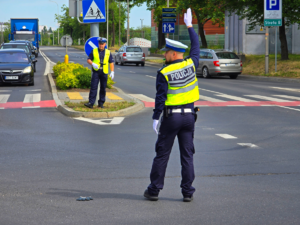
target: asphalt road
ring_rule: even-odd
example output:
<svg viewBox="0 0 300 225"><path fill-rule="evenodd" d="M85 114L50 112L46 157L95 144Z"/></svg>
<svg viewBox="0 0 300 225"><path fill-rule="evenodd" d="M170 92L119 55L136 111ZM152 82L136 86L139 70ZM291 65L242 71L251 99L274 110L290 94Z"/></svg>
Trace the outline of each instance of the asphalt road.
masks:
<svg viewBox="0 0 300 225"><path fill-rule="evenodd" d="M299 224L300 172L299 142L300 138L300 107L261 106L257 107L202 107L196 124L195 141L196 152L194 159L196 178L193 185L196 189L193 203L183 203L179 185L181 178L178 144L175 140L166 175L165 184L158 202L150 202L144 199L142 195L149 182L149 175L153 159L155 155L154 146L157 136L152 129L152 108L148 108L128 117L119 125L101 126L68 118L58 112L55 108L11 109L0 109L0 224L166 224ZM225 78L204 79L199 77L200 95L210 100L237 101L239 97L254 101L261 97L283 99L282 95L300 99L299 84L251 80L240 77L236 80ZM155 78L158 68L154 66L144 66L127 65L115 67L115 76L116 86L131 94L140 94L151 98L155 98ZM51 94L44 74L45 62L39 55L35 82L35 86L0 87L1 95L3 90L10 90L16 95L31 89L40 89L51 100ZM42 50L52 62L62 61L65 53L63 48L44 48ZM77 49L68 49L70 61L86 64L86 55ZM75 201L80 196L92 196L95 200L87 202ZM228 139L224 134L231 135L233 139Z"/></svg>

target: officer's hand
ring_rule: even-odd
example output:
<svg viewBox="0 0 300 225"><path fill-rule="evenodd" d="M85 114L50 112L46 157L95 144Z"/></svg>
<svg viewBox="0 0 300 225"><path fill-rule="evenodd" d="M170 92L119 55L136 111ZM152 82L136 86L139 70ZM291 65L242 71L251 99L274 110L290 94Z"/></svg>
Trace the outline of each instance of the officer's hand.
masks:
<svg viewBox="0 0 300 225"><path fill-rule="evenodd" d="M93 63L92 64L93 68L95 69L99 69L99 66L97 64Z"/></svg>
<svg viewBox="0 0 300 225"><path fill-rule="evenodd" d="M154 131L158 134L157 128L159 121L160 120L153 120L153 127Z"/></svg>
<svg viewBox="0 0 300 225"><path fill-rule="evenodd" d="M111 71L110 76L113 81L114 78L114 71Z"/></svg>
<svg viewBox="0 0 300 225"><path fill-rule="evenodd" d="M186 13L184 13L184 21L187 27L188 26L192 26L192 15L191 10L192 9L188 8Z"/></svg>

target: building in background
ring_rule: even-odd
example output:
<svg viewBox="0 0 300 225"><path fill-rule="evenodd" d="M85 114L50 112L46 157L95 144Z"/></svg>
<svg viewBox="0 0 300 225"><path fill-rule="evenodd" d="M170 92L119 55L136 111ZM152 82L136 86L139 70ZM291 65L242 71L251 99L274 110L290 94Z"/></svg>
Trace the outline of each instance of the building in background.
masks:
<svg viewBox="0 0 300 225"><path fill-rule="evenodd" d="M226 10L225 15L225 48L233 51L241 55L247 54L260 55L265 54L265 27L256 26L254 30L249 31L249 26L246 19L240 20L240 17L233 13L230 17L228 12ZM298 24L294 24L286 27L286 36L288 45L288 49L289 53L294 54L300 54L300 43L299 39L300 33L299 26ZM275 54L275 27L269 27L269 54ZM278 53L281 53L279 34L279 27L277 30L277 49Z"/></svg>
<svg viewBox="0 0 300 225"><path fill-rule="evenodd" d="M223 46L224 46L224 27L219 27L219 24L217 24L213 25L211 21L208 21L204 26L204 30L208 46L214 45ZM180 15L175 24L175 28L174 39L179 41L187 45L190 45L190 40L188 31L184 22L183 15L184 14ZM151 12L151 47L153 48L157 48L158 44L158 24L156 24L153 18L154 12L154 8ZM196 16L195 18L195 16L193 12L193 18L192 23L193 27L198 34L198 27ZM169 34L169 38L173 40L173 34ZM201 39L199 34L198 35L201 43Z"/></svg>

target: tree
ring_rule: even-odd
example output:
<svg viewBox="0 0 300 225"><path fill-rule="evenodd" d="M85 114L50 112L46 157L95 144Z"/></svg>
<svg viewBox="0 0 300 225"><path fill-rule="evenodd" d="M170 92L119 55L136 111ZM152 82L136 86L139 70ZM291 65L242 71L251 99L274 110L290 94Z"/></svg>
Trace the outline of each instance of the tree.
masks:
<svg viewBox="0 0 300 225"><path fill-rule="evenodd" d="M195 0L178 0L177 9L179 14L180 13L181 13L188 8L191 8L194 12L197 18L198 27L198 31L200 35L202 44L202 47L207 48L207 43L206 38L204 32L204 25L210 20L215 24L219 23L219 26L224 26L225 10L224 5L225 7L225 1L223 0L201 0L203 1Z"/></svg>
<svg viewBox="0 0 300 225"><path fill-rule="evenodd" d="M46 26L44 26L42 31L44 34L47 33L47 30Z"/></svg>
<svg viewBox="0 0 300 225"><path fill-rule="evenodd" d="M51 26L48 31L50 33L52 33L53 32Z"/></svg>
<svg viewBox="0 0 300 225"><path fill-rule="evenodd" d="M231 12L235 12L237 14L241 16L241 19L247 19L250 24L250 29L253 29L257 25L264 26L264 1L258 0L244 0L240 1L232 0L228 0L226 5L227 9ZM288 60L288 48L286 36L286 26L300 22L300 0L283 0L282 5L282 25L279 29L279 37L281 44L281 60Z"/></svg>

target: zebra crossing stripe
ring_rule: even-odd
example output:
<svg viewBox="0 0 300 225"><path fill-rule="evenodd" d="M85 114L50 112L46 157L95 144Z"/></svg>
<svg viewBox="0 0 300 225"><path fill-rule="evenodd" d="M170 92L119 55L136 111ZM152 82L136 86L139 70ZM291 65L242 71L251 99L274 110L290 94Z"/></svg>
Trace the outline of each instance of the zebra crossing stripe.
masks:
<svg viewBox="0 0 300 225"><path fill-rule="evenodd" d="M224 94L220 95L216 95L216 96L224 98L226 98L238 101L249 102L258 102L254 100L253 100L240 97L230 95Z"/></svg>
<svg viewBox="0 0 300 225"><path fill-rule="evenodd" d="M300 97L291 96L285 95L275 95L273 96L284 98L292 99L300 101Z"/></svg>
<svg viewBox="0 0 300 225"><path fill-rule="evenodd" d="M280 99L271 97L256 95L244 95L246 96L256 98L265 100L269 101L278 102L291 102L289 101L284 99Z"/></svg>
<svg viewBox="0 0 300 225"><path fill-rule="evenodd" d="M11 96L9 95L0 95L0 103L6 103L7 102L9 97Z"/></svg>
<svg viewBox="0 0 300 225"><path fill-rule="evenodd" d="M41 100L41 95L40 93L38 94L26 94L24 99L23 103L27 103L40 102Z"/></svg>

